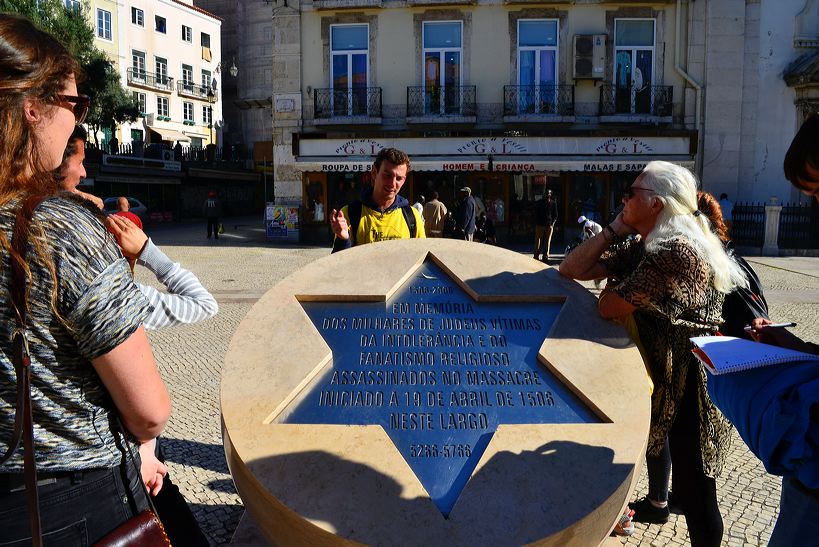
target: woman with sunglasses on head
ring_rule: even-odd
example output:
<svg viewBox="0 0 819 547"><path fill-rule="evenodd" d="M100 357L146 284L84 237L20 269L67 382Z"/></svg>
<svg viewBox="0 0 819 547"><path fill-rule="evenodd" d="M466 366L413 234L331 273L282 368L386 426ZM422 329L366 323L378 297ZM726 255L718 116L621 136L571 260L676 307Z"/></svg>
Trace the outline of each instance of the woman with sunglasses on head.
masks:
<svg viewBox="0 0 819 547"><path fill-rule="evenodd" d="M139 443L148 443L162 431L170 413L170 398L157 370L141 321L149 311L148 302L133 282L130 271L113 238L91 212L72 201L59 197L54 171L61 163L68 138L87 112L88 100L77 93L76 76L80 68L60 43L21 17L0 14L0 198L0 321L5 333L0 339L0 521L3 541L23 544L34 541L28 504L33 490L37 490L42 537L48 544L87 545L95 542L148 506L129 448L136 454ZM19 348L28 348L34 447L38 484L36 489L26 488L23 444L14 448L15 416L22 412L17 402L17 366L27 361ZM164 470L159 463L145 459L142 474L153 474L152 486L161 481ZM30 227L23 255L13 247L24 241L16 227ZM12 290L21 286L15 279L27 281L27 293L12 299ZM13 275L12 263L21 264L24 275ZM20 213L30 213L31 221L16 221Z"/></svg>
<svg viewBox="0 0 819 547"><path fill-rule="evenodd" d="M715 478L721 471L730 441L730 425L709 399L704 371L692 352L689 337L714 334L719 327L724 296L738 286L746 286L747 282L741 269L726 253L720 240L712 231L708 219L697 208L697 181L688 170L667 162L656 161L648 164L623 198L624 209L600 234L588 240L566 257L560 268L561 274L576 279L588 280L612 278L601 294L598 306L602 317L616 320L631 316L639 334L644 358L650 370L654 386L651 399L651 423L647 451L647 456L657 456L663 451L667 439L674 471L672 485L677 502L685 516L692 546L719 546L724 527L717 502ZM618 246L616 250L608 251L611 245L636 232L642 238Z"/></svg>

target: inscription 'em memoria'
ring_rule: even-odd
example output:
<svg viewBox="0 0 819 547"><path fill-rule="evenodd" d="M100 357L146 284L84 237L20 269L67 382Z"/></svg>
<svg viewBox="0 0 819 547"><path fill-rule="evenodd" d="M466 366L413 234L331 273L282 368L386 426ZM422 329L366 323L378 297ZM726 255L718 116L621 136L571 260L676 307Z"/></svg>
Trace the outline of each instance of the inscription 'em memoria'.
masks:
<svg viewBox="0 0 819 547"><path fill-rule="evenodd" d="M499 424L576 423L597 423L601 421L563 384L537 360L538 351L559 311L561 303L475 302L440 268L427 259L387 302L302 302L302 306L332 350L332 366L311 385L307 394L279 421L298 424L382 425L440 511L447 516L453 507Z"/></svg>

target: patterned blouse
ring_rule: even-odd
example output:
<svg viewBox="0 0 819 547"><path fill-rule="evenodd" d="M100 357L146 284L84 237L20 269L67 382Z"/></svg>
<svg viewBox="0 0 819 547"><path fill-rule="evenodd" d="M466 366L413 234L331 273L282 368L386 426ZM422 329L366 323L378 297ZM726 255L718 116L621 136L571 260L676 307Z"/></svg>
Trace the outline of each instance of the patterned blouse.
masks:
<svg viewBox="0 0 819 547"><path fill-rule="evenodd" d="M618 249L607 252L601 260L615 280L614 292L637 308L633 314L654 384L648 450L649 455L658 455L673 424L684 393L688 370L697 375L697 394L699 406L700 438L705 475L716 477L720 473L730 445L730 424L710 400L707 393L705 371L691 352L689 337L714 334L720 323L724 295L714 288L710 268L688 239L679 237L661 242L658 250L647 253L642 242L629 242Z"/></svg>
<svg viewBox="0 0 819 547"><path fill-rule="evenodd" d="M32 223L28 259L32 272L29 288L29 340L32 357L32 395L37 466L40 471L65 471L116 466L122 461L121 442L112 431L116 422L113 402L90 361L110 351L123 342L141 325L149 310L148 302L134 283L128 264L111 236L93 214L74 203L61 198L49 198L36 209ZM16 326L9 293L11 267L8 251L4 251L0 260L0 395L0 453L5 452L12 434L15 409L16 375L12 361L11 335ZM0 234L10 241L17 204L10 202L0 206ZM21 472L23 468L22 442L14 456L0 468L0 472ZM62 320L55 313L51 299L54 281L41 257L40 252L51 258L56 272L56 310ZM39 231L45 243L39 253L32 243Z"/></svg>

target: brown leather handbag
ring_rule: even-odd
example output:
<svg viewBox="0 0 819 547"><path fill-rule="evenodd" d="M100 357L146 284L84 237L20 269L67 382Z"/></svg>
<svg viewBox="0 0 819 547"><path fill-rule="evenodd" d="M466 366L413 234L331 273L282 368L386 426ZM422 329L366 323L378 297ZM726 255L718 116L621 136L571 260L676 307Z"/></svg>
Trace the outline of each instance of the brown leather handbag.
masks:
<svg viewBox="0 0 819 547"><path fill-rule="evenodd" d="M11 252L12 274L10 290L12 303L15 309L17 327L13 334L13 358L17 379L17 399L13 437L5 454L0 457L0 463L6 461L16 450L22 437L24 445L24 470L33 545L39 547L43 545L38 496L36 462L34 456L33 424L30 385L30 357L27 333L27 307L26 299L27 289L26 260L27 246L31 220L35 209L43 200L45 196L30 196L24 200L15 220ZM163 526L157 516L150 495L140 477L140 482L151 510L145 510L119 526L94 545L103 547L126 546L167 547L171 545ZM127 452L139 478L140 471L130 445L125 441Z"/></svg>

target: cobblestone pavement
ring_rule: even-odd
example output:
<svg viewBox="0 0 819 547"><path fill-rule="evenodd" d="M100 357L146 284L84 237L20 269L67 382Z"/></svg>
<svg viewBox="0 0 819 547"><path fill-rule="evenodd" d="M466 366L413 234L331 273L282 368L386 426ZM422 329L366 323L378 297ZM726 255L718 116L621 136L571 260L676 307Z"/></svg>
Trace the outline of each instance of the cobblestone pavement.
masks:
<svg viewBox="0 0 819 547"><path fill-rule="evenodd" d="M226 466L221 440L219 406L219 389L221 369L229 342L239 323L256 300L269 288L304 265L329 253L328 248L266 243L260 221L248 218L225 220L226 232L218 242L205 240L205 224L180 224L147 228L153 239L169 256L197 274L218 300L221 310L216 317L202 324L149 333L156 357L173 398L174 412L163 436L163 444L173 479L189 502L196 517L214 546L228 543L243 512L241 501L236 492ZM717 482L720 505L725 524L724 545L763 545L767 543L778 509L780 479L768 474L736 435L724 474ZM798 322L795 333L810 340L819 340L819 258L749 258L763 281L774 320ZM672 514L671 520L664 526L636 524L637 532L629 538L621 538L622 544L656 546L688 544L685 519ZM646 495L647 481L644 470L633 499ZM146 283L153 281L144 269L137 269L137 279Z"/></svg>

